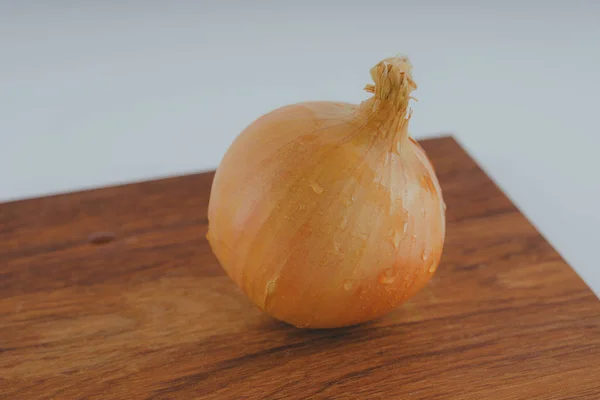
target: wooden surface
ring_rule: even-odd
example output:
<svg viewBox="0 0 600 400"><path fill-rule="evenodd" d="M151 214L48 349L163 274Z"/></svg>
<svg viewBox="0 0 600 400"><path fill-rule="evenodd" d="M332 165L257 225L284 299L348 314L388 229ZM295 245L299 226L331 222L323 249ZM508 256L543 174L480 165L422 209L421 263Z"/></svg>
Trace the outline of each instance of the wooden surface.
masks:
<svg viewBox="0 0 600 400"><path fill-rule="evenodd" d="M422 142L437 170L447 203L447 239L441 267L427 288L396 311L372 323L347 329L306 332L275 321L252 306L221 271L204 238L207 228L206 212L212 174L208 173L5 204L0 205L0 399L176 399L385 398L438 399L600 399L600 302L562 259L453 140L445 138Z"/></svg>

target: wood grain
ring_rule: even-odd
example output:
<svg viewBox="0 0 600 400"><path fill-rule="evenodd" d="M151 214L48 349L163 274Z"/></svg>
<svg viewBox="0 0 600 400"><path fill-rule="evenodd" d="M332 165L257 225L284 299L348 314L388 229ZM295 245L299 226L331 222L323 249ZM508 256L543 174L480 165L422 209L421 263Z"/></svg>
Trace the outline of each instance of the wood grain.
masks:
<svg viewBox="0 0 600 400"><path fill-rule="evenodd" d="M206 173L3 204L0 208L0 399L205 399L362 398L467 399L600 399L600 302L573 271L452 138L443 138L421 142L436 168L446 198L448 226L445 250L440 268L426 289L396 311L372 323L346 329L319 331L303 331L272 320L250 304L223 273L204 239L207 228L206 213L212 173Z"/></svg>

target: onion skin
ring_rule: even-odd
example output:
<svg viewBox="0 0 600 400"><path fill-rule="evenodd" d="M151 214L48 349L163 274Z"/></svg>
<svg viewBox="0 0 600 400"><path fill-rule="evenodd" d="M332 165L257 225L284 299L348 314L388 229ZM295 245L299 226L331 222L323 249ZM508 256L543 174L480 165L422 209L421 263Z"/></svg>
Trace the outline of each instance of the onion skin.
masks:
<svg viewBox="0 0 600 400"><path fill-rule="evenodd" d="M229 276L257 306L276 318L299 327L314 328L332 328L358 324L384 315L418 292L434 274L441 257L445 233L445 208L440 187L433 168L422 148L408 136L407 128L410 115L407 111L410 91L416 87L410 74L410 65L406 58L390 58L376 65L371 71L375 84L365 88L376 95L359 105L331 102L308 102L281 107L257 119L240 134L228 149L215 174L209 205L209 231L207 237L214 253Z"/></svg>

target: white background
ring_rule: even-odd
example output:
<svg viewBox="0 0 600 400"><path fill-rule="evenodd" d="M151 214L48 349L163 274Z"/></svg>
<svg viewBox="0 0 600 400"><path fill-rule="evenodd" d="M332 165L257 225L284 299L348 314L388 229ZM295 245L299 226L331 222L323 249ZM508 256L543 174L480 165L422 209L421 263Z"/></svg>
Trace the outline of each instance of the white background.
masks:
<svg viewBox="0 0 600 400"><path fill-rule="evenodd" d="M411 131L418 138L452 132L594 290L600 294L600 156L600 1L294 1L70 1L0 1L0 201L3 201L215 168L232 139L256 117L282 105L307 100L336 100L360 102L369 96L362 89L370 80L368 71L379 59L405 52L413 60L418 87Z"/></svg>

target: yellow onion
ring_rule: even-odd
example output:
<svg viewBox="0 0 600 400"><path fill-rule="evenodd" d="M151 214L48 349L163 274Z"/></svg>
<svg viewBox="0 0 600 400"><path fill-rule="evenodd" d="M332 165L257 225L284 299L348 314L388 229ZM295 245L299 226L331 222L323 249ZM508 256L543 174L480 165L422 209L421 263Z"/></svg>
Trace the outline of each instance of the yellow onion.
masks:
<svg viewBox="0 0 600 400"><path fill-rule="evenodd" d="M207 237L214 253L229 276L258 307L278 319L299 327L328 328L352 325L376 318L390 311L420 290L434 274L441 256L445 233L445 208L440 187L433 168L424 151L408 134L410 92L416 88L411 73L412 66L406 57L391 57L379 63L370 70L374 84L364 88L374 96L358 105L335 102L306 102L282 107L258 118L237 137L224 156L215 174L209 205L209 230Z"/></svg>

